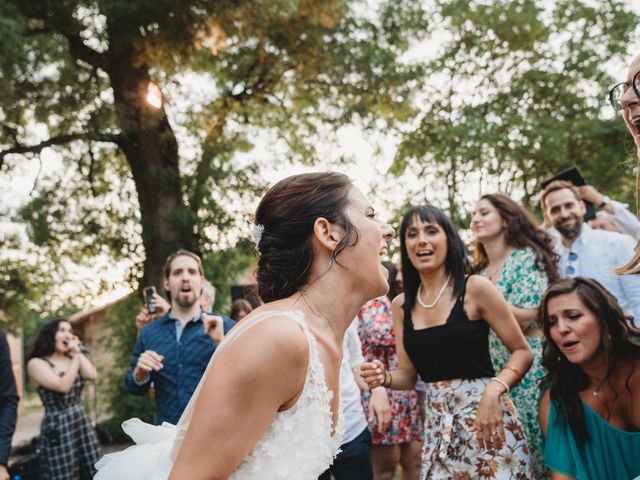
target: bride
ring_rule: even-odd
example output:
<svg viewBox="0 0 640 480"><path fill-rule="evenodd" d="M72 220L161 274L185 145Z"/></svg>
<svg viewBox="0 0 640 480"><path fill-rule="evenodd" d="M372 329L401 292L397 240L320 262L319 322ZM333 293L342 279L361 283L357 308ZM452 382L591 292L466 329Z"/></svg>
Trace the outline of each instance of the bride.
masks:
<svg viewBox="0 0 640 480"><path fill-rule="evenodd" d="M376 219L373 207L347 177L338 173L312 173L292 176L280 181L266 193L256 211L254 232L260 257L257 273L259 294L266 304L255 310L230 332L216 351L200 383L177 425L152 426L135 419L124 422L123 427L137 444L121 452L105 456L98 464L96 479L230 479L314 480L331 464L341 442L338 386L343 334L363 304L387 291L386 271L379 261L394 233L391 227Z"/></svg>

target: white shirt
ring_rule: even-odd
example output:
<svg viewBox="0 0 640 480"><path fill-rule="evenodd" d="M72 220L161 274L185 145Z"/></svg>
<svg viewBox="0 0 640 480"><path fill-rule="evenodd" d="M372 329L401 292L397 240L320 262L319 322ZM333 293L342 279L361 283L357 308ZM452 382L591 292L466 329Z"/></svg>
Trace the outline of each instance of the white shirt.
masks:
<svg viewBox="0 0 640 480"><path fill-rule="evenodd" d="M633 315L635 319L640 319L640 275L616 275L612 270L627 263L634 255L635 241L627 235L603 230L594 230L587 224L583 224L581 234L568 249L560 240L556 243L557 252L560 256L558 264L560 277L564 278L580 276L593 278L602 284L610 293L614 295L626 313ZM570 260L570 252L577 256L574 261ZM568 272L567 267L572 267L574 272Z"/></svg>
<svg viewBox="0 0 640 480"><path fill-rule="evenodd" d="M615 213L612 215L605 211L604 214L610 219L619 227L623 234L631 235L636 241L640 239L640 220L628 209L628 205L611 199L610 203Z"/></svg>
<svg viewBox="0 0 640 480"><path fill-rule="evenodd" d="M345 332L343 347L343 356L341 364L340 377L340 405L344 428L343 444L353 440L368 427L367 421L361 401L361 391L355 379L353 371L354 368L359 368L364 361L361 344L358 334L357 316Z"/></svg>

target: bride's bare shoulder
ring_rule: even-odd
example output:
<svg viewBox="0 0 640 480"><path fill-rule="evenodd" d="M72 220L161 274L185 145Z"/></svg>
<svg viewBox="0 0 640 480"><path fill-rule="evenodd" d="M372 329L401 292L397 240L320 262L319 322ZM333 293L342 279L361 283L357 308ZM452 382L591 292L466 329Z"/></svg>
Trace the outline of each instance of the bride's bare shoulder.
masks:
<svg viewBox="0 0 640 480"><path fill-rule="evenodd" d="M245 319L236 328L243 329L229 347L229 354L238 355L263 355L271 360L300 360L308 356L308 340L299 322L302 318L299 313L286 311L271 311L269 312L260 312Z"/></svg>

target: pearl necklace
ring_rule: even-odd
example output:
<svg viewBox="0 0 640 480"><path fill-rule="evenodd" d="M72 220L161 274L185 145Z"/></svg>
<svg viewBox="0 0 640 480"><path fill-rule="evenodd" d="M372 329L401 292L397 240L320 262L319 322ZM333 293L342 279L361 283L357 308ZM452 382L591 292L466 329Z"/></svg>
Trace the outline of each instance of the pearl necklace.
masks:
<svg viewBox="0 0 640 480"><path fill-rule="evenodd" d="M446 280L443 284L438 293L433 303L429 304L424 303L421 298L422 286L421 282L418 288L417 297L418 302L423 308L427 309L431 309L435 307L439 302L451 278L451 274L450 272Z"/></svg>

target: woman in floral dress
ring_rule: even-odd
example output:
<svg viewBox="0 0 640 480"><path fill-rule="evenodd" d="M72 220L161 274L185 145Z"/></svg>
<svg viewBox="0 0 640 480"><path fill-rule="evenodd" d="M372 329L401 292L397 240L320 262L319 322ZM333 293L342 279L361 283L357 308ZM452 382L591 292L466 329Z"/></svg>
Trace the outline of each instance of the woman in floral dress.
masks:
<svg viewBox="0 0 640 480"><path fill-rule="evenodd" d="M372 432L372 455L375 479L392 479L399 463L402 468L402 480L414 480L419 478L420 470L420 453L423 441L423 426L419 408L417 394L414 390L404 391L387 389L392 417L390 428L384 433L379 430L377 417L369 421ZM359 313L359 335L362 343L364 360L371 361L376 358L382 360L388 369L395 369L397 364L396 339L394 334L390 300L386 295L372 300L363 306ZM388 295L392 299L401 291L396 281L396 269L393 263L382 262L389 272L390 291ZM366 410L368 410L369 393L364 391L363 400Z"/></svg>
<svg viewBox="0 0 640 480"><path fill-rule="evenodd" d="M538 308L542 295L549 284L558 278L551 238L539 227L529 213L504 194L489 194L480 198L473 213L471 226L475 239L474 254L477 272L491 280L503 294L526 337L535 357L533 365L517 387L513 388L510 393L524 428L527 442L531 451L532 465L537 479L548 479L543 460L543 443L538 418L539 381L545 373L541 364L542 350L542 332L536 321ZM509 353L492 330L489 339L491 359L496 371L503 369L509 359Z"/></svg>

